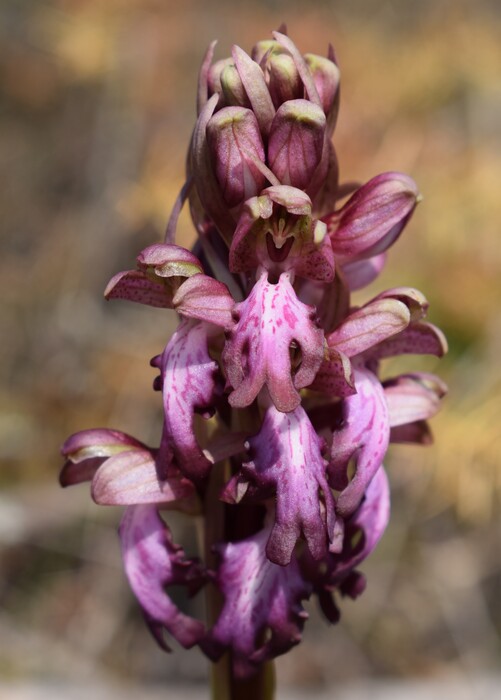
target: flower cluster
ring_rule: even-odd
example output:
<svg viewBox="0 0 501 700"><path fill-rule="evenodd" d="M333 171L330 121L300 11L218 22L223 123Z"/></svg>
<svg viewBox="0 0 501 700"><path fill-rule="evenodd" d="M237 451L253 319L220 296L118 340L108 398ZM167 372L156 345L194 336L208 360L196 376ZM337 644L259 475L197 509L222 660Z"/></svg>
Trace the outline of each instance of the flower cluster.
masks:
<svg viewBox="0 0 501 700"><path fill-rule="evenodd" d="M316 594L328 621L337 622L339 596L358 597L366 583L356 568L378 543L389 518L389 488L382 462L390 442L430 442L426 420L436 412L446 388L431 374L411 373L381 380L379 363L387 357L408 353L444 354L447 343L439 330L424 320L428 303L419 291L404 286L385 291L358 308L350 305L350 293L372 283L383 267L387 249L397 240L420 198L415 183L397 171L381 174L358 188L339 186L337 160L332 142L339 102L339 71L332 47L326 57L300 53L284 32L274 32L273 39L257 43L250 56L235 45L231 57L214 63L212 45L203 61L198 88L198 115L189 150L187 181L174 208L164 243L147 247L137 257L137 269L119 273L109 283L105 296L178 311L181 323L161 354L151 361L160 373L153 386L162 393L164 421L160 444L153 448L117 430L87 430L71 436L62 447L66 462L60 479L64 486L90 480L96 503L127 505L120 531L126 574L155 637L165 649L164 629L186 647L198 645L212 661L230 650L235 676L250 677L262 662L283 653L299 642L306 615L301 602ZM158 513L164 509L204 515L208 532L215 533L211 521L216 506L224 521L200 560L187 558ZM181 612L167 594L170 585L185 586L191 594L203 587L218 587L223 601L211 628ZM199 237L193 253L174 244L177 214L187 198ZM196 414L211 420L202 432Z"/></svg>

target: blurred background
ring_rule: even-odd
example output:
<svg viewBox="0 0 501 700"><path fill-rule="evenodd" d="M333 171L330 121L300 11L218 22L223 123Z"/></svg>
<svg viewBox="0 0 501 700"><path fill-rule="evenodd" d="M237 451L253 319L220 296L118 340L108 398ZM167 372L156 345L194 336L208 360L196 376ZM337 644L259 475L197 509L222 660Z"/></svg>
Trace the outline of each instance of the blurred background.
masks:
<svg viewBox="0 0 501 700"><path fill-rule="evenodd" d="M303 3L278 0L233 3L198 0L2 0L0 7L0 282L1 286L0 403L0 698L38 698L44 688L137 686L166 688L159 697L174 697L168 688L205 688L207 664L197 651L162 654L149 637L122 573L116 531L121 509L93 506L85 485L64 492L58 488L59 445L73 431L98 426L118 428L154 445L160 434L159 396L151 391L150 358L162 349L177 320L170 312L102 300L103 289L114 272L132 267L140 248L159 240L184 176L184 158L194 120L197 71L206 46L218 38L217 58L228 55L233 42L248 50L284 21L302 52L325 53L330 40L335 46L342 72L341 112L334 139L343 179L363 181L384 170L402 170L413 176L425 197L407 230L391 253L385 274L364 293L365 300L391 285L419 287L430 299L429 319L444 330L451 346L447 359L407 358L401 367L437 371L451 387L442 411L432 422L436 443L430 448L392 446L388 461L393 496L393 518L384 540L364 567L369 586L358 602L343 601L341 622L335 629L323 624L313 604L302 644L277 663L281 687L341 697L341 688L388 679L411 689L413 683L451 682L469 698L480 697L478 681L499 673L501 622L501 190L501 5L495 0L358 0ZM179 241L190 246L194 236L186 213L179 224ZM189 524L179 517L169 521L190 550Z"/></svg>

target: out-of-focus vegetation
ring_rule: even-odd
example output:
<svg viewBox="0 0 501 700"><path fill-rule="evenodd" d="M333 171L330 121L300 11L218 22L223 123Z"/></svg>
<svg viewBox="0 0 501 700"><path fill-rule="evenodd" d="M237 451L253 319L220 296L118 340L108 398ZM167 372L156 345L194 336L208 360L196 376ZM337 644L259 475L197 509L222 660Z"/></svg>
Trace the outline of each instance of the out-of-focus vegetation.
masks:
<svg viewBox="0 0 501 700"><path fill-rule="evenodd" d="M197 68L209 40L219 37L218 57L227 55L233 41L246 49L285 20L291 35L302 50L323 53L331 40L335 45L342 71L341 113L335 137L343 179L363 181L383 170L403 170L416 178L425 198L391 255L386 272L364 296L401 283L422 288L431 302L430 319L446 330L451 354L443 362L410 358L403 365L437 371L451 386L442 413L432 422L437 441L432 448L392 447L389 463L395 513L385 540L364 568L370 584L358 603L345 602L343 620L337 629L326 628L313 612L303 644L280 662L279 676L293 683L329 683L362 675L463 674L496 668L501 630L501 534L501 312L501 11L497 2L386 0L311 4L263 1L235 6L229 2L121 0L3 1L0 8L0 165L1 250L0 477L0 674L9 677L133 677L145 680L206 677L205 663L195 651L166 657L149 640L123 578L114 529L119 519L118 509L99 509L89 503L86 486L63 493L57 489L58 446L71 431L96 426L118 427L154 444L160 433L159 398L151 390L150 357L160 351L176 320L169 312L102 302L102 291L112 273L132 266L138 250L159 239L183 178L184 159L193 122ZM178 240L188 246L194 237L186 214L181 215ZM188 538L186 521L173 519L177 536Z"/></svg>

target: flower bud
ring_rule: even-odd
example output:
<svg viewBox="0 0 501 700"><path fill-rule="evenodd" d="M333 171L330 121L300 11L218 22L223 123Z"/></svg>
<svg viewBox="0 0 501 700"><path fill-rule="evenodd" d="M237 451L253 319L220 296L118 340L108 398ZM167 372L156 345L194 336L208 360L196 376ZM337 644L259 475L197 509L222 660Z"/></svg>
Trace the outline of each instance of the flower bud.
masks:
<svg viewBox="0 0 501 700"><path fill-rule="evenodd" d="M216 108L219 109L225 106L226 102L221 83L221 75L224 69L233 63L232 59L230 57L216 61L206 69L206 87L207 97L198 110L198 114L200 114L201 109L206 103L209 97L216 94L220 97Z"/></svg>
<svg viewBox="0 0 501 700"><path fill-rule="evenodd" d="M295 64L290 53L283 48L275 41L262 41L255 46L252 53L252 57L262 68L271 97L276 108L286 101L301 98L303 94L303 85Z"/></svg>
<svg viewBox="0 0 501 700"><path fill-rule="evenodd" d="M371 257L383 252L397 239L411 216L420 198L416 185L410 177L398 172L388 172L377 176L358 189L340 210L323 218L328 227L334 252L344 258L361 259Z"/></svg>
<svg viewBox="0 0 501 700"><path fill-rule="evenodd" d="M260 65L267 55L268 54L281 48L278 42L273 39L259 40L253 47L251 53L251 58Z"/></svg>
<svg viewBox="0 0 501 700"><path fill-rule="evenodd" d="M328 130L330 135L334 129L337 117L339 102L339 86L340 74L339 69L335 62L331 58L327 58L312 54L305 54L304 58L309 68L319 95L324 112L327 118Z"/></svg>
<svg viewBox="0 0 501 700"><path fill-rule="evenodd" d="M326 120L321 108L306 99L286 101L278 110L272 123L269 139L268 150L268 159L270 167L283 185L290 185L299 189L306 189L310 183L322 157Z"/></svg>
<svg viewBox="0 0 501 700"><path fill-rule="evenodd" d="M225 202L229 207L233 207L256 195L264 187L265 177L256 166L255 162L264 162L265 154L258 124L255 115L251 110L241 107L225 107L212 116L207 126L207 136L212 162L221 191Z"/></svg>
<svg viewBox="0 0 501 700"><path fill-rule="evenodd" d="M221 74L226 67L234 63L230 57L221 59L212 64L209 69L207 78L208 84L209 96L222 93L221 78Z"/></svg>
<svg viewBox="0 0 501 700"><path fill-rule="evenodd" d="M250 107L250 102L243 85L239 74L236 67L233 62L229 62L222 70L220 76L220 83L225 102L228 105L237 105L246 107Z"/></svg>

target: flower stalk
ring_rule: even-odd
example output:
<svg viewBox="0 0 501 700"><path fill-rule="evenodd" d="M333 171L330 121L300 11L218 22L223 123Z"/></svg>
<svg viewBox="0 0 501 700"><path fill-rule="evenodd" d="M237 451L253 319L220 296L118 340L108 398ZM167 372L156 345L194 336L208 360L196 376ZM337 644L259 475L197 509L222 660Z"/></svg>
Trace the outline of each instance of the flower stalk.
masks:
<svg viewBox="0 0 501 700"><path fill-rule="evenodd" d="M136 269L120 272L109 282L104 296L176 311L180 325L151 364L159 372L153 386L161 396L163 426L159 444L152 447L115 429L91 429L72 435L61 448L66 461L60 479L63 486L89 481L95 502L126 506L120 530L125 573L156 641L167 652L170 636L187 649L196 646L212 661L211 692L217 700L274 697L273 660L299 643L307 615L302 603L315 596L328 622L338 622L342 597L358 598L367 583L357 568L376 546L389 520L389 486L383 463L390 442L428 444L431 436L426 420L435 414L446 389L432 374L413 372L390 378L384 374L384 359L401 354L444 354L447 346L441 331L424 320L429 306L421 291L403 286L383 291L359 307L351 305L351 293L372 283L383 269L389 248L400 237L421 198L413 179L399 172L382 173L361 186L339 184L337 159L332 140L339 107L339 70L332 46L325 56L302 54L283 30L256 44L250 55L235 45L229 58L214 62L214 43L203 60L197 94L198 113L188 154L186 182L173 208L163 243L154 243L138 254ZM188 558L168 529L169 510L184 511L204 524L199 558ZM183 586L190 595L205 591L208 619L202 622L179 610L169 595L169 585ZM198 236L193 252L175 244L178 214L187 201Z"/></svg>

